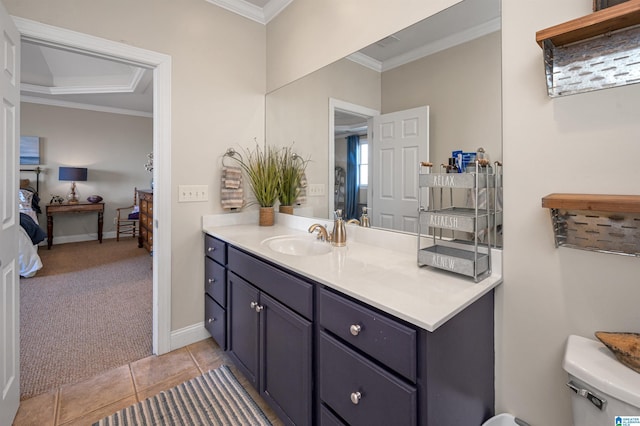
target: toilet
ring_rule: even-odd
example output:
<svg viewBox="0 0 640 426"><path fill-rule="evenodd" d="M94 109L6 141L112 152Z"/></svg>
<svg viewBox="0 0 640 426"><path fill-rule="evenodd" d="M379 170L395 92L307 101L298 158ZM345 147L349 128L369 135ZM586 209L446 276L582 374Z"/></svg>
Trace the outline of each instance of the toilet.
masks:
<svg viewBox="0 0 640 426"><path fill-rule="evenodd" d="M563 368L568 373L569 379L567 385L571 390L571 396L574 426L600 426L624 424L621 419L619 424L617 418L627 416L640 417L640 374L620 363L609 349L598 341L574 335L570 335L567 341L566 349L563 361Z"/></svg>

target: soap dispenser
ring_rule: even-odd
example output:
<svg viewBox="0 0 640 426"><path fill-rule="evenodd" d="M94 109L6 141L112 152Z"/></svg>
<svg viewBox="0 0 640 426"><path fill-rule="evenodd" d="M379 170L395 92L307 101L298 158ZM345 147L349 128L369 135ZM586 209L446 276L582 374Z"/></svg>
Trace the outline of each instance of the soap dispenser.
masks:
<svg viewBox="0 0 640 426"><path fill-rule="evenodd" d="M360 218L360 226L365 227L370 227L370 223L368 215L368 209L367 207L363 207L362 210L362 214Z"/></svg>
<svg viewBox="0 0 640 426"><path fill-rule="evenodd" d="M342 217L342 211L343 210L339 209L334 212L335 216L334 226L333 228L331 240L332 245L340 247L346 245L346 237L347 239L346 231L346 227L345 222Z"/></svg>

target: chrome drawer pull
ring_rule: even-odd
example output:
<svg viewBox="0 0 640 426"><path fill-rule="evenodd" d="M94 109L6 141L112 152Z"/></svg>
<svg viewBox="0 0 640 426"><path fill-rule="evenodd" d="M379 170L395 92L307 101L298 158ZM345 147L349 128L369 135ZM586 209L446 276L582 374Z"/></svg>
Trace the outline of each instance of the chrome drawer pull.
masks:
<svg viewBox="0 0 640 426"><path fill-rule="evenodd" d="M360 392L352 392L350 396L351 402L355 405L357 405L361 399L362 396Z"/></svg>
<svg viewBox="0 0 640 426"><path fill-rule="evenodd" d="M215 247L208 247L207 251L210 253L211 252L215 251Z"/></svg>
<svg viewBox="0 0 640 426"><path fill-rule="evenodd" d="M256 302L251 302L250 304L250 308L255 310L256 312L260 312L265 308L261 305L260 305Z"/></svg>
<svg viewBox="0 0 640 426"><path fill-rule="evenodd" d="M358 336L362 329L361 325L357 324L354 324L350 326L350 333L354 336Z"/></svg>

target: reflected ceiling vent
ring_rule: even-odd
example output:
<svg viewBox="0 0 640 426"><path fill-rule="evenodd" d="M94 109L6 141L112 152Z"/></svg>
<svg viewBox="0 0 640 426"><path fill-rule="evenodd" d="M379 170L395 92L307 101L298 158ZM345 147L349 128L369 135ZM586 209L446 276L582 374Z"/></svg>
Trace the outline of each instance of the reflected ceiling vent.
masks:
<svg viewBox="0 0 640 426"><path fill-rule="evenodd" d="M386 47L399 41L401 40L394 35L390 35L390 36L384 38L375 43L381 47Z"/></svg>

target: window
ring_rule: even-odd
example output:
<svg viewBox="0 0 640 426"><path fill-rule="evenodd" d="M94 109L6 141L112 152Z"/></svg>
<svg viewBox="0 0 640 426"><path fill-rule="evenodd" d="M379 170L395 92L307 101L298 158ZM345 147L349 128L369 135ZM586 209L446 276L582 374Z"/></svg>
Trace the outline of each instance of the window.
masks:
<svg viewBox="0 0 640 426"><path fill-rule="evenodd" d="M366 187L368 184L368 162L369 158L368 149L368 141L365 139L360 139L358 164L359 168L359 183L360 187Z"/></svg>

